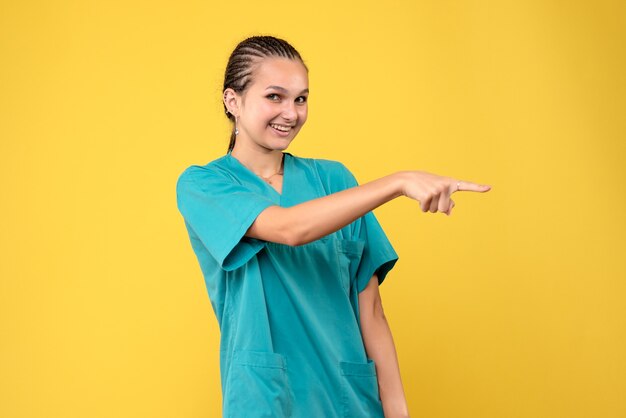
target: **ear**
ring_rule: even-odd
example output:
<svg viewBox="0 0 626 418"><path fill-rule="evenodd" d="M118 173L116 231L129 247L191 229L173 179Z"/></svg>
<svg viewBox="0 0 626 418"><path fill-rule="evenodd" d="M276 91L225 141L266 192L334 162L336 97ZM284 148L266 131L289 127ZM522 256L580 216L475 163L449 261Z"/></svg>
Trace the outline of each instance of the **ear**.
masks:
<svg viewBox="0 0 626 418"><path fill-rule="evenodd" d="M226 107L230 113L237 117L239 114L240 101L241 99L239 95L231 88L227 88L223 94L223 101Z"/></svg>

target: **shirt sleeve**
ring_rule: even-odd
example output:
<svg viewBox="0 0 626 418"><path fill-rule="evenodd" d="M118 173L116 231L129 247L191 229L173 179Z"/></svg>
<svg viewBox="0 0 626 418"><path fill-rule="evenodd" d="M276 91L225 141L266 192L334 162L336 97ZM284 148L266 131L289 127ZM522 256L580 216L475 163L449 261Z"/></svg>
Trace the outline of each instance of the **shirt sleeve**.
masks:
<svg viewBox="0 0 626 418"><path fill-rule="evenodd" d="M364 250L356 272L356 280L358 292L363 291L375 273L377 274L379 285L382 283L388 273L394 266L399 258L398 256L373 212L371 211L355 221L354 236L355 239L364 241ZM352 187L358 186L358 182L352 173L342 163L341 165L347 186Z"/></svg>
<svg viewBox="0 0 626 418"><path fill-rule="evenodd" d="M250 190L235 181L219 175L201 167L191 166L179 176L176 187L178 209L182 215L191 238L196 237L216 261L223 270L230 271L242 266L264 247L265 241L247 237L244 234L263 210L276 204L266 197Z"/></svg>

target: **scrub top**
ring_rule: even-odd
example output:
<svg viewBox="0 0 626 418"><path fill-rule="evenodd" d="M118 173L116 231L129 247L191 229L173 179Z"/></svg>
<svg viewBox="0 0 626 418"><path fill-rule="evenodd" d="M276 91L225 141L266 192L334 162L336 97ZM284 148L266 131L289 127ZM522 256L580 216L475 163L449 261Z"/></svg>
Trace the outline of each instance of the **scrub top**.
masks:
<svg viewBox="0 0 626 418"><path fill-rule="evenodd" d="M223 417L383 417L375 364L367 355L362 338L357 297L376 272L380 284L399 258L373 213L369 212L338 231L306 244L293 246L243 236L256 218L268 206L288 207L359 185L352 173L339 161L299 157L283 151L283 185L281 194L229 153L204 165L191 165L183 171L176 184L178 209L182 214L192 247L198 259L212 306L220 327L220 369Z"/></svg>

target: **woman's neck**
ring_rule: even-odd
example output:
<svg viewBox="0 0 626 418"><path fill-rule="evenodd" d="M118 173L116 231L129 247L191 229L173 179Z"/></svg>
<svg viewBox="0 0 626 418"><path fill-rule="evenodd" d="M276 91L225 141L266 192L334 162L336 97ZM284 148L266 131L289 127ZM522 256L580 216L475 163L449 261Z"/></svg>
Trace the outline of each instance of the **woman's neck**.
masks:
<svg viewBox="0 0 626 418"><path fill-rule="evenodd" d="M282 172L283 154L282 150L263 150L253 149L249 147L239 147L235 146L231 152L231 155L253 172L262 177L269 178L277 174Z"/></svg>

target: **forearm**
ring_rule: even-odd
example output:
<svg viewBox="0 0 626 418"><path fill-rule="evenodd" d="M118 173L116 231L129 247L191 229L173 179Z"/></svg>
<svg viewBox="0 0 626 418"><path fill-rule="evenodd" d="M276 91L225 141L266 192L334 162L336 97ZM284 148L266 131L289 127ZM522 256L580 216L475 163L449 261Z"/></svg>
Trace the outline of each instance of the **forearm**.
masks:
<svg viewBox="0 0 626 418"><path fill-rule="evenodd" d="M315 199L290 207L285 213L285 221L290 227L295 241L294 245L302 245L318 239L336 231L351 223L368 212L393 199L402 195L402 182L401 173L395 173L358 186Z"/></svg>
<svg viewBox="0 0 626 418"><path fill-rule="evenodd" d="M268 207L261 212L245 234L250 237L294 246L308 243L323 237L340 229L379 206L397 197L402 196L405 177L405 172L400 171L355 187L350 188L286 208L275 205Z"/></svg>
<svg viewBox="0 0 626 418"><path fill-rule="evenodd" d="M401 379L400 370L397 355L390 328L384 315L382 314L373 314L361 317L361 325L363 338L368 357L375 361L378 380L379 390L384 412L385 418L408 417L408 407Z"/></svg>

